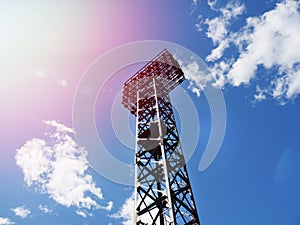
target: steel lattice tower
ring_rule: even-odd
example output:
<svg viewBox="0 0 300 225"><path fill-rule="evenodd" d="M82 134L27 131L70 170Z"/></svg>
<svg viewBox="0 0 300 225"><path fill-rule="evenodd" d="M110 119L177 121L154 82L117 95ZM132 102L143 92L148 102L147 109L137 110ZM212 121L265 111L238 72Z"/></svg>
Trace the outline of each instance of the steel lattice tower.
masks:
<svg viewBox="0 0 300 225"><path fill-rule="evenodd" d="M141 225L185 225L189 224L198 225L200 224L183 154L180 143L179 136L169 95L169 92L186 79L178 63L166 49L157 56L134 75L124 84L123 97L122 103L132 114L136 116L136 141L135 164L135 211L134 224Z"/></svg>

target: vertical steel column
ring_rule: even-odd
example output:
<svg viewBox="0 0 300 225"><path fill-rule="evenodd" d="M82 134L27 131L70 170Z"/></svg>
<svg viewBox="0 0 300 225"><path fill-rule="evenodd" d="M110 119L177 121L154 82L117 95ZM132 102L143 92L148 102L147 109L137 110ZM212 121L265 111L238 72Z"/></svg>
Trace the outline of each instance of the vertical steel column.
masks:
<svg viewBox="0 0 300 225"><path fill-rule="evenodd" d="M169 217L170 215L170 219L169 224L175 224L174 212L172 206L172 198L170 188L170 183L169 179L168 168L165 151L164 142L164 135L162 129L162 123L161 119L160 112L158 97L156 82L155 76L154 78L153 76L153 81L154 95L156 104L156 108L158 120L159 138L160 143L159 143L161 151L163 167L164 175L164 179L166 187L166 193L168 200L168 207L170 212Z"/></svg>
<svg viewBox="0 0 300 225"><path fill-rule="evenodd" d="M137 207L137 189L138 185L137 178L137 158L136 156L134 160L135 166L135 190L134 199L134 209L138 208ZM138 139L138 129L139 121L139 117L140 116L136 116L136 142ZM139 105L138 103L140 99L139 96L139 92L138 89L136 94L137 110L137 115L138 115L139 109ZM138 213L134 212L134 224L137 224L137 214ZM137 155L138 149L138 144L136 143L135 151L135 155Z"/></svg>
<svg viewBox="0 0 300 225"><path fill-rule="evenodd" d="M157 89L164 87L158 84L154 77L151 83L153 90L153 95L142 98L137 93L137 119L136 162L136 188L135 205L136 209L135 218L135 224L143 225L148 224L157 225L200 224L194 202L194 200L180 144L177 129L169 95L158 96Z"/></svg>

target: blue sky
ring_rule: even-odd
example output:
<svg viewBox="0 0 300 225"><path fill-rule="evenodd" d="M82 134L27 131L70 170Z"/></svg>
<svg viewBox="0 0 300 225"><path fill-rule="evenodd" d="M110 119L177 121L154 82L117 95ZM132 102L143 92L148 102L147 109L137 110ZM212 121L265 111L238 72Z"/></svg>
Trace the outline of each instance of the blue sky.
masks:
<svg viewBox="0 0 300 225"><path fill-rule="evenodd" d="M133 147L134 119L117 101L124 82L140 68L144 61L120 69L102 83L103 89L92 90L84 81L97 63L102 60L108 51L118 52L119 46L137 41L150 40L160 40L175 43L192 51L193 55L181 58L180 54L175 55L180 62L187 79L178 89L193 105L182 108L175 92L171 96L176 108L176 118L181 129L185 127L182 114L192 115L191 110L195 110L200 132L194 149L185 149L195 138L196 130L191 120L185 120L192 128L181 131L184 152L194 152L187 165L200 219L203 225L262 224L285 225L296 225L300 223L300 144L299 133L300 53L300 2L296 0L274 1L223 1L219 0L167 1L105 1L91 1L38 2L0 1L0 86L1 121L0 132L0 225L20 224L43 225L60 224L89 225L132 224L132 194L135 188L120 183L118 178L104 177L105 172L97 170L88 159L99 147L97 142L93 142L93 137L100 139L111 156L128 166L133 164L134 156ZM91 118L81 118L77 122L75 106L78 93L90 97L94 90L97 94ZM214 137L223 139L220 149L206 149L213 129L223 131L222 125L211 121L223 115L226 119L225 135ZM212 86L221 93L226 107L212 116L208 89ZM200 171L199 164L206 150L218 151L217 155L207 169ZM118 168L105 164L109 174L119 174ZM95 121L96 133L90 127L88 121ZM80 140L91 140L88 146L81 145ZM119 128L113 125L120 117L122 122ZM111 60L102 71L117 63ZM134 179L132 173L124 178L130 181ZM209 68L209 73L203 71L203 64ZM99 70L99 84L104 75ZM100 155L99 163L104 162Z"/></svg>

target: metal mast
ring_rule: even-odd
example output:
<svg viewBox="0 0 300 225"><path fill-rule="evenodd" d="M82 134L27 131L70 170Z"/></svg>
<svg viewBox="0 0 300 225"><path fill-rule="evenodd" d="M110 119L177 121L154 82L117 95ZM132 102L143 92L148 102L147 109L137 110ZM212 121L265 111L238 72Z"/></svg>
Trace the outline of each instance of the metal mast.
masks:
<svg viewBox="0 0 300 225"><path fill-rule="evenodd" d="M135 74L124 84L123 97L122 103L132 114L136 116L136 142L135 165L135 211L134 224L139 225L185 225L189 224L198 225L200 224L188 175L180 143L179 136L169 95L169 92L186 79L178 63L166 49L157 56Z"/></svg>

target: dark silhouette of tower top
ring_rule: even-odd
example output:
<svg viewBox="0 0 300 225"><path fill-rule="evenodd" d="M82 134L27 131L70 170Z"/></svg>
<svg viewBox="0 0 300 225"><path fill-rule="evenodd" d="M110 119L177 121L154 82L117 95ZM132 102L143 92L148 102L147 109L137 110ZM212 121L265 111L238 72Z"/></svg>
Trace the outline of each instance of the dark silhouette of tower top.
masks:
<svg viewBox="0 0 300 225"><path fill-rule="evenodd" d="M160 86L157 91L158 96L163 96L168 93L185 80L184 74L180 67L178 63L168 51L166 48L137 72L128 80L124 84L122 104L134 115L136 111L136 95L139 90L139 95L144 97L152 95L152 89L150 83L155 76L157 82Z"/></svg>

